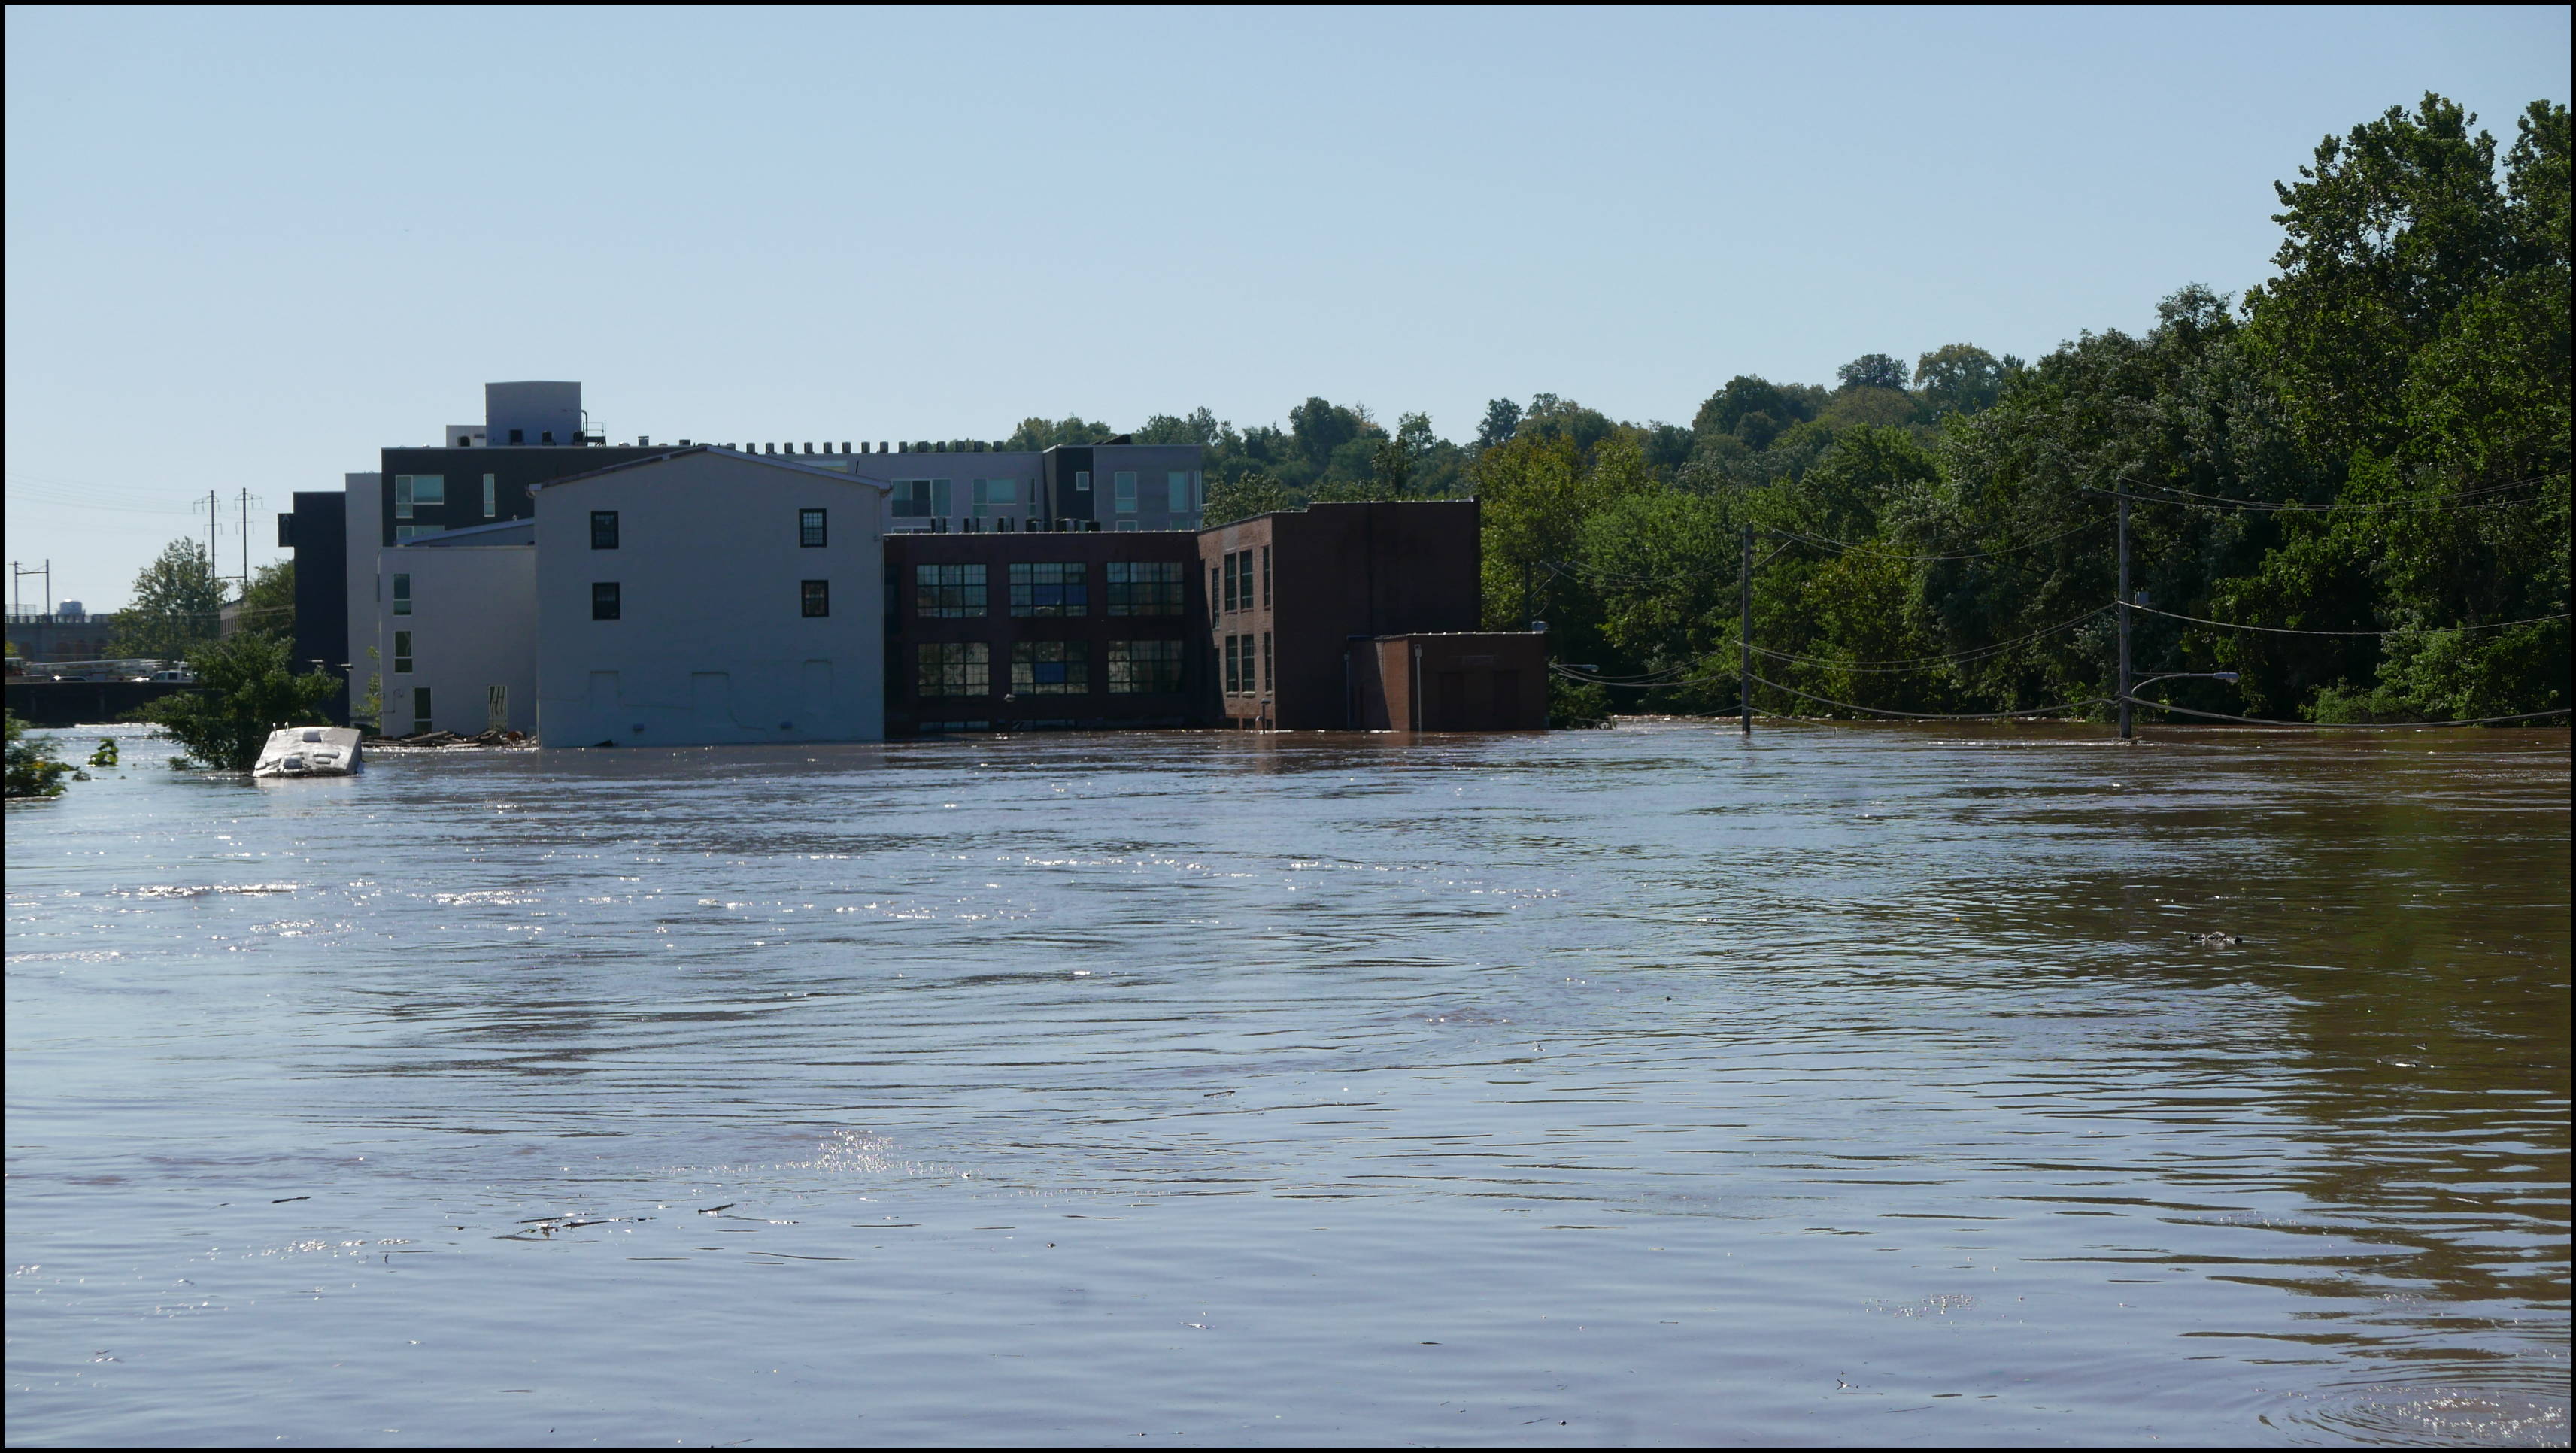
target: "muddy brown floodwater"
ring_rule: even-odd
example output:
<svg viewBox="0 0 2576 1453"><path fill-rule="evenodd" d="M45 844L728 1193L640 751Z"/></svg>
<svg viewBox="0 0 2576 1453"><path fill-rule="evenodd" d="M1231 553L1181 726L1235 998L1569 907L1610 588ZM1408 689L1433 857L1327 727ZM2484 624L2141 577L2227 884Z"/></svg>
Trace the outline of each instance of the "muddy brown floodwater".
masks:
<svg viewBox="0 0 2576 1453"><path fill-rule="evenodd" d="M2124 750L2093 729L1935 730L1631 722L1542 738L1060 734L827 749L387 754L356 780L255 784L136 766L7 815L7 1434L10 1444L1110 1444L2566 1444L2568 1426L2569 739L2565 731L2308 736L2169 733Z"/></svg>

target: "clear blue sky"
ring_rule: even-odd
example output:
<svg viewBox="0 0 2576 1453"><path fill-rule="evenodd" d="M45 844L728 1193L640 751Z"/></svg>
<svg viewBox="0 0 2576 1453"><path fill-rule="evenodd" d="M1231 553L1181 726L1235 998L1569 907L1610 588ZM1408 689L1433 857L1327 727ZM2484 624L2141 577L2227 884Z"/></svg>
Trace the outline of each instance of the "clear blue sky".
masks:
<svg viewBox="0 0 2576 1453"><path fill-rule="evenodd" d="M1488 398L1554 391L1625 418L1681 421L1735 372L1814 382L1861 352L1913 355L1955 340L2034 357L2085 330L2134 329L2181 283L2238 290L2268 273L2273 193L2325 135L2438 89L2506 139L2524 102L2568 98L2568 9L2465 9L1076 11L8 9L6 24L7 553L55 563L55 593L108 609L206 491L261 495L268 511L479 411L486 379L575 378L614 436L821 440L1002 436L1024 415L1076 412L1123 427L1202 404L1239 423L1274 422L1310 393L1470 434ZM253 517L252 563L275 558L265 514Z"/></svg>

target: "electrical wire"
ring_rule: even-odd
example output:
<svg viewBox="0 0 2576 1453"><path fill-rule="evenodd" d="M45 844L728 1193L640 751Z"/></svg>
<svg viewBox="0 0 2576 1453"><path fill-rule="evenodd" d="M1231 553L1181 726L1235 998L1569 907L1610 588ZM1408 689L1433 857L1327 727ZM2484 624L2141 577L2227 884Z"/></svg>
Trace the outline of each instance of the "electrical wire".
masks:
<svg viewBox="0 0 2576 1453"><path fill-rule="evenodd" d="M2299 503L2247 500L2182 489L2178 487L2129 481L2131 499L2154 503L2179 504L2205 501L2207 506L2269 512L2357 512L2377 510L2413 511L2447 508L2481 508L2520 504L2528 501L2483 500L2479 498L2547 481L2557 476L2534 476L2461 491L2448 497L2428 500L2316 505ZM2159 491L2158 495L2142 494L2141 490ZM2119 491L2097 490L2091 492L2115 494Z"/></svg>
<svg viewBox="0 0 2576 1453"><path fill-rule="evenodd" d="M2112 607L2105 606L2059 624L1964 652L1913 658L1845 662L1800 656L1755 645L1750 647L1755 653L1794 663L1841 669L1910 669L1924 665L1972 661L2002 652L2025 642L2068 630L2097 618Z"/></svg>
<svg viewBox="0 0 2576 1453"><path fill-rule="evenodd" d="M2133 604L2130 609L2170 619L2219 628L2291 635L2341 637L2368 637L2383 638L2414 633L2421 630L2448 630L2471 631L2501 629L2520 625L2570 619L2568 613L2503 622L2435 627L2425 627L2394 631L2342 631L2283 628L2208 620L2160 610L2150 606Z"/></svg>
<svg viewBox="0 0 2576 1453"><path fill-rule="evenodd" d="M2347 723L2295 722L2261 719L2200 711L2169 705L2131 696L2132 704L2183 715L2236 723L2318 730L2398 730L2425 727L2484 725L2568 715L2571 709L2563 708L2486 718L2394 723Z"/></svg>
<svg viewBox="0 0 2576 1453"><path fill-rule="evenodd" d="M2050 535L1992 550L1958 554L1887 554L1884 558L1905 561L1930 562L1992 558L2036 547L2111 521L2114 516L2104 515ZM1856 544L1793 531L1773 532L1806 543L1849 551L1877 548L1871 543Z"/></svg>
<svg viewBox="0 0 2576 1453"><path fill-rule="evenodd" d="M1842 702L1808 693L1754 676L1750 680L1804 699L1839 708L1895 718L1923 720L2004 720L2052 714L2110 704L2110 697L2007 712L1955 714L1906 712Z"/></svg>

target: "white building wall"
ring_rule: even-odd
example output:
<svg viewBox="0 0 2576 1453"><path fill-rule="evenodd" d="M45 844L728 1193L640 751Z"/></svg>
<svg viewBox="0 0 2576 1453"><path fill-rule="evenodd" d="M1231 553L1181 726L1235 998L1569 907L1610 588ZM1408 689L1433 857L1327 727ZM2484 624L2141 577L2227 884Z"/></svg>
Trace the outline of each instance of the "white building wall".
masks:
<svg viewBox="0 0 2576 1453"><path fill-rule="evenodd" d="M468 543L451 532L435 544L419 542L382 551L387 603L381 621L385 675L383 731L396 737L427 729L471 735L494 727L533 733L537 716L536 641L536 549L533 543ZM394 576L408 575L411 609L408 615L392 615ZM526 542L531 532L523 523L495 526L493 534ZM421 713L420 691L429 691L427 717ZM409 634L409 657L400 650L404 632ZM395 670L407 658L411 671Z"/></svg>
<svg viewBox="0 0 2576 1453"><path fill-rule="evenodd" d="M882 483L799 463L706 449L536 489L538 732L547 746L650 745L877 740L884 734ZM800 581L829 580L831 615L812 619L801 615ZM799 510L826 509L828 544L818 549L799 545ZM620 516L617 549L591 549L590 515L604 509ZM592 619L592 585L605 580L620 585L620 619Z"/></svg>
<svg viewBox="0 0 2576 1453"><path fill-rule="evenodd" d="M380 657L378 557L381 551L381 474L374 472L344 474L346 602L351 685L349 703L353 721L363 719L371 682L378 682L387 665Z"/></svg>

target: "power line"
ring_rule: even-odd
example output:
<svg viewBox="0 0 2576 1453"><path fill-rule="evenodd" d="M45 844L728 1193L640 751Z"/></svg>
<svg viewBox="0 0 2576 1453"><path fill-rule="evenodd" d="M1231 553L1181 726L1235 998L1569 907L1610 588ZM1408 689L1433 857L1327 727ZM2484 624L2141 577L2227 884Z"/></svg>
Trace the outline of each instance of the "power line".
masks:
<svg viewBox="0 0 2576 1453"><path fill-rule="evenodd" d="M2424 727L2441 727L2496 724L2568 715L2570 707L2486 718L2394 723L2348 723L2296 722L2261 719L2200 711L2133 697L2134 704L2183 715L2236 723L2320 730L2394 730Z"/></svg>
<svg viewBox="0 0 2576 1453"><path fill-rule="evenodd" d="M2249 500L2188 490L2175 486L2127 481L2132 498L2147 502L2208 508L2219 507L2262 512L2316 512L2413 511L2452 508L2508 507L2530 501L2481 499L2486 496L2549 481L2557 476L2535 476L2464 490L2445 498L2418 500L2325 504ZM2091 490L2097 493L2114 493L2118 491ZM2148 490L2159 491L2154 495L2139 492Z"/></svg>
<svg viewBox="0 0 2576 1453"><path fill-rule="evenodd" d="M2164 611L2142 604L2132 604L2130 609L2175 620L2219 628L2291 635L2341 637L2368 637L2381 638L2435 630L2474 631L2500 629L2521 625L2569 619L2568 613L2503 622L2430 627L2415 627L2392 631L2355 631L2311 630L2214 621Z"/></svg>
<svg viewBox="0 0 2576 1453"><path fill-rule="evenodd" d="M1991 550L1959 554L1911 554L1887 553L1884 558L1908 561L1929 562L1992 558L2036 547L2105 523L2111 516L2101 516L2053 534ZM1775 531L1774 533L1807 543L1849 551L1878 549L1874 542L1856 544L1793 531Z"/></svg>
<svg viewBox="0 0 2576 1453"><path fill-rule="evenodd" d="M2081 710L2110 703L2110 697L2006 712L1954 714L1906 712L1841 702L1768 681L1758 676L1751 678L1759 683L1804 699L1844 709L1897 718L1927 720L2003 720Z"/></svg>
<svg viewBox="0 0 2576 1453"><path fill-rule="evenodd" d="M1924 665L1971 661L2002 652L2022 643L2068 630L2097 618L2112 607L2104 606L2073 619L2000 642L1958 653L1892 660L1870 660L1846 662L1800 656L1755 645L1751 647L1756 653L1795 663L1840 669L1876 669L1901 670Z"/></svg>

